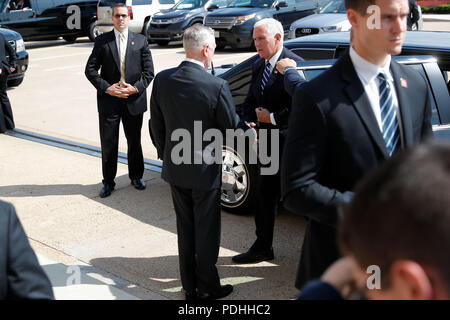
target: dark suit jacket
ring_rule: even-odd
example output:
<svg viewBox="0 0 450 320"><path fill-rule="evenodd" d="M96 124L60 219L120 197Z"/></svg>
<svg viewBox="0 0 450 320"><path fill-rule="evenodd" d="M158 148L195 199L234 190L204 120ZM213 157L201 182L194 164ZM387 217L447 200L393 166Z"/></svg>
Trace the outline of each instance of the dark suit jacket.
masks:
<svg viewBox="0 0 450 320"><path fill-rule="evenodd" d="M111 85L120 81L120 59L113 29L113 31L103 34L96 38L95 45L86 65L85 74L88 79L94 86L97 90L98 112L105 115L117 113L120 106L124 99L111 96L105 92ZM129 31L125 63L125 81L137 88L138 93L130 96L125 100L130 114L135 115L141 114L147 110L147 100L146 89L154 77L153 63L147 40L145 36ZM101 73L97 73L101 67Z"/></svg>
<svg viewBox="0 0 450 320"><path fill-rule="evenodd" d="M337 207L351 200L353 190L357 182L371 169L388 158L386 146L366 94L355 70L348 51L330 69L311 81L304 84L295 94L284 153L282 158L281 183L285 206L291 211L305 215L311 219L305 235L305 250L323 260L329 258L331 263L338 255L334 240L329 240L335 238L337 218ZM399 105L405 147L409 147L432 135L431 112L428 87L422 76L411 68L392 61L390 69L394 79ZM308 266L300 266L300 270L316 270L319 276L326 264L316 268L313 261ZM407 88L401 85L401 78L407 81Z"/></svg>
<svg viewBox="0 0 450 320"><path fill-rule="evenodd" d="M41 267L33 250L30 246L26 235L12 205L6 202L0 201L0 300L9 299L54 299L52 288L49 280Z"/></svg>
<svg viewBox="0 0 450 320"><path fill-rule="evenodd" d="M16 62L17 56L15 51L9 43L1 33L0 36L0 50L1 68L9 74L12 72L8 69L11 67L16 67ZM6 55L9 55L9 59L7 59Z"/></svg>
<svg viewBox="0 0 450 320"><path fill-rule="evenodd" d="M320 280L314 280L309 282L302 288L297 300L343 300L342 296L338 290L328 283Z"/></svg>
<svg viewBox="0 0 450 320"><path fill-rule="evenodd" d="M265 59L261 58L254 63L252 71L252 80L248 94L243 105L243 114L242 119L248 122L257 122L257 118L255 109L259 107L264 107L274 114L274 118L277 125L275 126L271 124L261 123L259 127L268 129L277 128L281 130L287 128L289 114L291 107L291 96L284 90L284 77L274 68L266 85L262 96L260 86L263 73L265 66ZM284 47L279 59L290 58L296 61L303 61L303 59L293 53L287 48Z"/></svg>
<svg viewBox="0 0 450 320"><path fill-rule="evenodd" d="M162 71L156 76L151 97L151 117L149 127L152 140L158 152L158 157L163 159L162 178L171 184L188 189L207 190L221 187L221 164L173 164L171 157L171 153L174 147L179 144L179 141L171 141L172 132L176 129L186 129L192 138L191 143L191 163L193 163L194 152L200 153L194 150L194 121L202 121L202 136L207 129L216 128L222 132L225 140L225 130L237 128L239 121L227 82L210 74L203 68L195 63L184 61L178 67ZM211 142L202 142L202 152Z"/></svg>

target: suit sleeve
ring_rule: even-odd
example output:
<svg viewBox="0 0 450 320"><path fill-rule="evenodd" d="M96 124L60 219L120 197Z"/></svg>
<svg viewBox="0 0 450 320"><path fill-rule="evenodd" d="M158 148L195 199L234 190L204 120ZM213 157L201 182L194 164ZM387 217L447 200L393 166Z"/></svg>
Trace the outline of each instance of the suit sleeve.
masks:
<svg viewBox="0 0 450 320"><path fill-rule="evenodd" d="M107 89L112 85L102 78L98 72L98 71L103 64L103 60L104 56L102 47L98 39L95 44L92 52L88 59L88 61L85 70L85 74L87 78L93 85L101 94L105 93Z"/></svg>
<svg viewBox="0 0 450 320"><path fill-rule="evenodd" d="M159 159L163 160L165 145L165 133L166 131L164 118L160 107L158 95L159 79L160 78L156 77L153 87L150 102L150 114L149 127L150 135L152 142L156 148Z"/></svg>
<svg viewBox="0 0 450 320"><path fill-rule="evenodd" d="M52 287L48 278L39 264L36 256L28 241L26 235L12 205L9 207L8 244L8 269L7 273L8 281L8 299L54 299Z"/></svg>
<svg viewBox="0 0 450 320"><path fill-rule="evenodd" d="M254 66L252 72L252 79L250 85L250 87L242 108L242 117L241 117L243 121L252 122L257 122L257 116L255 110L258 107L256 98L254 95L254 91L258 89L255 88L256 85L255 82L257 78L257 70Z"/></svg>
<svg viewBox="0 0 450 320"><path fill-rule="evenodd" d="M284 206L292 212L304 215L323 224L335 227L337 220L337 207L350 201L353 193L349 192L342 193L334 189L330 189L319 182L327 149L327 129L326 118L322 111L303 90L298 90L294 97L293 105L285 147L282 158L281 183Z"/></svg>
<svg viewBox="0 0 450 320"><path fill-rule="evenodd" d="M427 84L425 84L426 90L426 103L424 112L422 129L421 136L421 140L424 141L433 138L434 136L432 128L431 117L431 104L430 97L429 88Z"/></svg>
<svg viewBox="0 0 450 320"><path fill-rule="evenodd" d="M219 94L218 100L216 108L216 120L219 125L219 129L225 134L226 129L236 129L240 120L236 112L235 105L227 82L223 81L220 89Z"/></svg>
<svg viewBox="0 0 450 320"><path fill-rule="evenodd" d="M139 94L142 94L146 89L154 78L154 68L152 58L147 39L145 39L143 48L141 50L141 66L142 70L140 79L136 83L132 84L137 88Z"/></svg>
<svg viewBox="0 0 450 320"><path fill-rule="evenodd" d="M286 91L289 95L293 97L295 93L301 86L302 85L307 82L300 74L297 70L293 69L287 69L284 75L284 86Z"/></svg>

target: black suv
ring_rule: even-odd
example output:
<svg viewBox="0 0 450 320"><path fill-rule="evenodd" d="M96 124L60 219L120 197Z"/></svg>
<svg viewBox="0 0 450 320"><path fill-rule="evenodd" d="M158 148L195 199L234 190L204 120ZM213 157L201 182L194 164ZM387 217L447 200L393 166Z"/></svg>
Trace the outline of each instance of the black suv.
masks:
<svg viewBox="0 0 450 320"><path fill-rule="evenodd" d="M17 57L16 64L16 70L12 73L8 75L7 83L9 87L17 86L21 84L24 78L25 73L26 69L27 71L29 58L28 54L25 50L24 42L20 34L14 31L0 27L0 31L16 52Z"/></svg>
<svg viewBox="0 0 450 320"><path fill-rule="evenodd" d="M197 23L202 24L205 16L210 11L227 6L231 0L182 0L170 9L164 10L152 17L148 31L148 38L160 45L165 46L171 41L181 40L185 29Z"/></svg>
<svg viewBox="0 0 450 320"><path fill-rule="evenodd" d="M233 0L228 7L216 10L206 15L204 25L211 27L215 30L216 42L219 49L229 44L233 48L248 48L253 46L252 32L255 23L264 18L274 18L282 23L285 33L286 39L291 23L299 19L312 14L317 10L317 1L293 0Z"/></svg>
<svg viewBox="0 0 450 320"><path fill-rule="evenodd" d="M89 36L92 41L95 37L93 33L96 19L97 0L29 0L26 8L18 9L16 5L17 0L5 0L0 5L0 23L2 27L6 27L14 30L20 33L24 40L42 40L55 39L62 36L66 41L73 42L79 37Z"/></svg>

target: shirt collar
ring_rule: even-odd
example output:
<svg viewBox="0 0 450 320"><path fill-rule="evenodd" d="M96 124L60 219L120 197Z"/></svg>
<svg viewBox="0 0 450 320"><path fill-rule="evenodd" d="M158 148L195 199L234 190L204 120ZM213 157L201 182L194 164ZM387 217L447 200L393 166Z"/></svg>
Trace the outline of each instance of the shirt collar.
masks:
<svg viewBox="0 0 450 320"><path fill-rule="evenodd" d="M393 79L389 69L391 61L391 57L389 54L387 62L384 67L380 67L368 61L359 55L351 45L350 50L350 57L355 68L358 74L365 83L368 83L378 76L378 74L382 72L386 75L388 80L393 81Z"/></svg>
<svg viewBox="0 0 450 320"><path fill-rule="evenodd" d="M277 62L282 52L283 48L282 46L277 52L271 57L273 58L270 58L268 62L271 64L271 69L275 68ZM266 62L267 64L267 59Z"/></svg>
<svg viewBox="0 0 450 320"><path fill-rule="evenodd" d="M118 38L120 36L120 32L116 29L114 27L113 31L114 30L115 37ZM129 38L128 37L128 28L124 30L123 33L125 35L125 39Z"/></svg>
<svg viewBox="0 0 450 320"><path fill-rule="evenodd" d="M204 69L206 70L204 64L201 62L197 60L189 58L185 58L183 61L191 62L192 63L196 64L200 66Z"/></svg>

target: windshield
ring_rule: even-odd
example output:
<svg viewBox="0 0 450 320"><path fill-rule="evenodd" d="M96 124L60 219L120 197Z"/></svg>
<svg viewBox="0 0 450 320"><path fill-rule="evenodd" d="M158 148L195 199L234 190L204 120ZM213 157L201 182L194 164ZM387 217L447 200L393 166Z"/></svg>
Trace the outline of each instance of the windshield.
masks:
<svg viewBox="0 0 450 320"><path fill-rule="evenodd" d="M271 7L274 1L275 0L236 0L232 1L229 7L243 7L262 8Z"/></svg>
<svg viewBox="0 0 450 320"><path fill-rule="evenodd" d="M320 13L346 13L345 4L344 5L344 0L332 0L322 9L321 9Z"/></svg>
<svg viewBox="0 0 450 320"><path fill-rule="evenodd" d="M203 6L207 1L208 0L181 0L181 1L177 3L173 8L172 6L172 10L190 10L199 8Z"/></svg>

